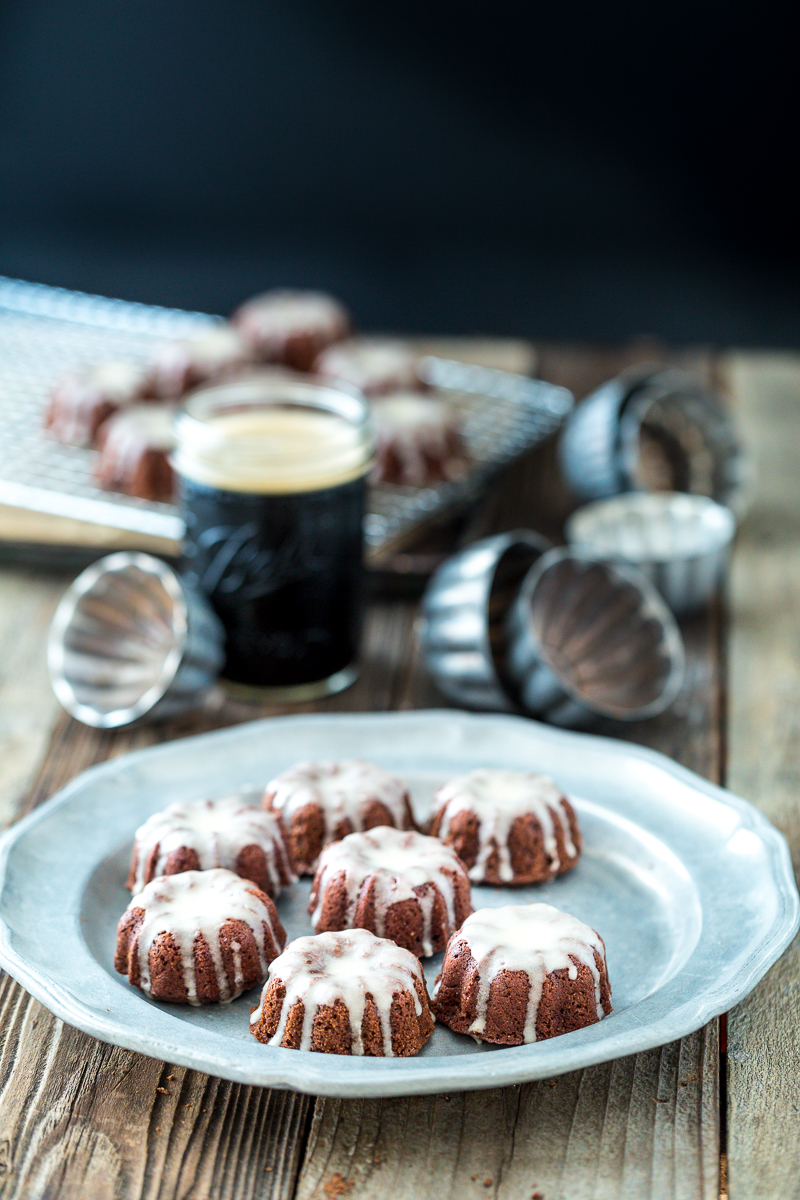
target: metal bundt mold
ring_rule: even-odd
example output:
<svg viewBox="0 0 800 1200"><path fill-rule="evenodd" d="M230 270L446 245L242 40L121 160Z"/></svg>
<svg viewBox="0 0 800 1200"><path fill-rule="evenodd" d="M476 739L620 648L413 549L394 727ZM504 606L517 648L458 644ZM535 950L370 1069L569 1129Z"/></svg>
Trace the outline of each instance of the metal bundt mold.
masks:
<svg viewBox="0 0 800 1200"><path fill-rule="evenodd" d="M711 391L691 376L676 370L641 367L630 370L603 385L576 407L563 429L558 449L562 472L574 493L590 501L628 491L674 491L705 495L735 510L742 507L746 468L745 458L730 418Z"/></svg>
<svg viewBox="0 0 800 1200"><path fill-rule="evenodd" d="M736 521L731 510L706 497L676 493L629 493L583 506L568 519L565 532L570 544L582 551L607 560L630 563L639 568L656 587L676 614L683 615L697 610L706 604L723 577Z"/></svg>
<svg viewBox="0 0 800 1200"><path fill-rule="evenodd" d="M627 721L655 716L674 702L683 681L685 658L681 636L671 612L651 583L635 568L607 563L567 549L556 549L543 556L530 570L507 617L508 668L526 712L558 725L586 725L600 715Z"/></svg>
<svg viewBox="0 0 800 1200"><path fill-rule="evenodd" d="M506 712L518 712L505 672L505 618L525 575L532 565L551 546L548 541L532 531L516 530L484 539L469 546L443 563L431 577L423 597L420 637L426 665L440 691L450 699L468 708Z"/></svg>
<svg viewBox="0 0 800 1200"><path fill-rule="evenodd" d="M99 560L79 575L62 598L53 619L48 640L48 664L53 690L66 711L85 724L99 728L117 728L143 718L164 719L197 706L215 682L224 661L224 631L215 614L203 599L188 588L165 562L144 553L119 552Z"/></svg>

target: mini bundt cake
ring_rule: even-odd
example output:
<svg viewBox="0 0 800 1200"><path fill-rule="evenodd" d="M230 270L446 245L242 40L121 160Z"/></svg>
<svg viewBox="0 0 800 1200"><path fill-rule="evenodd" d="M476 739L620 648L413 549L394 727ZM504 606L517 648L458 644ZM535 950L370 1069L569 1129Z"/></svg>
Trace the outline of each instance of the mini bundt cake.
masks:
<svg viewBox="0 0 800 1200"><path fill-rule="evenodd" d="M376 438L376 462L372 477L375 482L418 486L456 479L465 473L469 465L469 455L462 431L459 411L449 402L434 396L412 391L399 391L372 399L371 408Z"/></svg>
<svg viewBox="0 0 800 1200"><path fill-rule="evenodd" d="M263 802L265 807L281 816L296 869L302 874L313 874L320 853L324 846L349 834L382 825L391 825L401 829L414 829L414 823L409 794L404 783L379 766L357 759L301 762L279 775L267 785Z"/></svg>
<svg viewBox="0 0 800 1200"><path fill-rule="evenodd" d="M170 456L175 444L173 425L176 406L157 403L142 403L120 410L109 418L98 431L98 454L94 469L95 477L102 487L149 500L169 502L175 497L175 475L170 462Z"/></svg>
<svg viewBox="0 0 800 1200"><path fill-rule="evenodd" d="M227 869L202 870L155 878L133 897L118 926L115 969L155 1000L196 1005L230 1001L267 978L269 963L280 954L287 938L272 900L252 884Z"/></svg>
<svg viewBox="0 0 800 1200"><path fill-rule="evenodd" d="M312 291L274 290L253 297L237 308L231 319L254 354L262 361L280 363L302 371L310 371L317 356L328 346L346 337L351 329L350 315L338 301L326 294Z"/></svg>
<svg viewBox="0 0 800 1200"><path fill-rule="evenodd" d="M51 391L49 403L44 415L44 426L59 441L84 447L91 447L101 426L115 412L149 396L151 392L152 378L148 368L126 361L109 361L75 370L57 380Z"/></svg>
<svg viewBox="0 0 800 1200"><path fill-rule="evenodd" d="M410 345L401 341L381 338L355 337L328 347L317 357L313 368L315 373L334 382L348 384L371 396L402 390L420 390L424 385L420 382L416 370L419 356Z"/></svg>
<svg viewBox="0 0 800 1200"><path fill-rule="evenodd" d="M368 929L381 938L388 938L420 957L439 953L472 910L470 885L466 870L453 849L436 838L383 825L362 833L354 833L323 848L311 891L309 911L315 932L356 928Z"/></svg>
<svg viewBox="0 0 800 1200"><path fill-rule="evenodd" d="M191 338L163 343L156 349L153 365L153 386L157 395L167 399L178 399L192 388L206 382L219 380L240 370L255 361L254 353L239 330L228 322L211 327Z"/></svg>
<svg viewBox="0 0 800 1200"><path fill-rule="evenodd" d="M472 882L498 885L539 883L560 875L576 865L581 851L581 839L576 816L571 804L551 779L533 773L506 769L477 769L448 781L435 794L431 833L452 845L467 867Z"/></svg>
<svg viewBox="0 0 800 1200"><path fill-rule="evenodd" d="M179 801L154 814L136 831L130 871L126 886L137 893L154 878L188 871L225 868L250 881L274 899L283 887L290 885L296 878L278 817L236 795L213 800Z"/></svg>
<svg viewBox="0 0 800 1200"><path fill-rule="evenodd" d="M420 961L410 952L388 940L378 938L366 930L356 929L297 938L272 964L258 1005L251 1015L251 1031L258 1040L272 1046L358 1056L410 1056L418 1053L432 1033L434 1022Z"/></svg>
<svg viewBox="0 0 800 1200"><path fill-rule="evenodd" d="M611 1011L611 997L603 939L592 929L574 917L544 903L479 910L471 915L449 941L434 993L434 1008L437 1019L457 1032L472 1035L476 1040L505 1045L528 1044L594 1024Z"/></svg>

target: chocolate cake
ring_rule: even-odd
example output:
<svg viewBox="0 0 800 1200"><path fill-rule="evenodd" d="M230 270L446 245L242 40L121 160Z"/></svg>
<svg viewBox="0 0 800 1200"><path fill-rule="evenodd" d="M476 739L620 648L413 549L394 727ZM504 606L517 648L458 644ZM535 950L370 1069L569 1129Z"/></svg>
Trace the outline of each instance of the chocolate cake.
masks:
<svg viewBox="0 0 800 1200"><path fill-rule="evenodd" d="M176 874L186 871L225 868L248 880L274 899L284 887L296 880L279 818L235 795L212 800L179 801L152 815L136 832L127 887L137 893L155 877Z"/></svg>
<svg viewBox="0 0 800 1200"><path fill-rule="evenodd" d="M566 1033L594 1023L612 1011L604 942L594 930L572 916L544 903L479 910L466 919L461 929L450 939L435 990L434 1008L437 1019L457 1032L471 1035L477 1040L503 1045L526 1044Z"/></svg>
<svg viewBox="0 0 800 1200"><path fill-rule="evenodd" d="M417 1054L432 1033L434 1023L420 962L412 953L363 929L297 938L272 964L259 1004L251 1015L251 1031L258 1040L268 1045L327 1053L366 1056L408 1056Z"/></svg>
<svg viewBox="0 0 800 1200"><path fill-rule="evenodd" d="M347 760L303 761L277 776L266 787L263 803L268 810L280 814L287 833L290 850L297 869L301 874L313 874L320 853L324 846L349 834L382 825L391 825L401 829L414 829L414 822L408 792L404 783L379 766L357 759Z"/></svg>
<svg viewBox="0 0 800 1200"><path fill-rule="evenodd" d="M241 332L228 322L210 327L192 338L162 343L156 350L152 370L154 391L158 396L168 399L179 399L194 387L206 382L216 381L236 373L256 361L254 353Z"/></svg>
<svg viewBox="0 0 800 1200"><path fill-rule="evenodd" d="M102 425L112 414L150 395L152 388L152 378L149 368L125 361L110 361L77 369L60 378L52 388L43 426L59 441L84 447L91 447Z"/></svg>
<svg viewBox="0 0 800 1200"><path fill-rule="evenodd" d="M94 469L95 477L102 487L152 501L171 502L174 498L176 479L169 459L175 443L173 428L175 406L157 403L146 403L131 406L116 413L105 422L98 434L98 454Z"/></svg>
<svg viewBox="0 0 800 1200"><path fill-rule="evenodd" d="M472 882L498 885L539 883L564 873L576 865L581 851L581 837L574 808L551 779L533 773L504 769L477 769L448 781L435 794L431 833L452 845L467 867Z"/></svg>
<svg viewBox="0 0 800 1200"><path fill-rule="evenodd" d="M472 910L470 885L465 868L453 850L437 839L414 832L383 826L361 833L354 833L322 850L311 892L309 911L315 932L362 928L393 941L420 957L443 951L448 939Z"/></svg>
<svg viewBox="0 0 800 1200"><path fill-rule="evenodd" d="M316 358L313 368L315 373L336 383L343 383L356 388L368 396L375 396L391 392L407 390L419 390L423 388L416 371L419 356L408 343L392 339L368 337L354 337L330 346Z"/></svg>
<svg viewBox="0 0 800 1200"><path fill-rule="evenodd" d="M284 364L297 370L310 371L321 350L347 336L351 328L350 316L338 301L323 293L311 291L273 290L254 297L241 305L232 315L231 321L240 332L250 349L261 361Z"/></svg>
<svg viewBox="0 0 800 1200"><path fill-rule="evenodd" d="M422 487L433 483L458 479L469 467L469 453L464 439L458 410L449 402L434 395L409 391L401 391L374 398L371 408L376 437L376 462L372 478L376 482Z"/></svg>
<svg viewBox="0 0 800 1200"><path fill-rule="evenodd" d="M196 1005L230 1001L266 978L269 964L285 945L286 935L272 900L250 882L223 868L156 877L133 897L118 926L115 969L154 1000Z"/></svg>

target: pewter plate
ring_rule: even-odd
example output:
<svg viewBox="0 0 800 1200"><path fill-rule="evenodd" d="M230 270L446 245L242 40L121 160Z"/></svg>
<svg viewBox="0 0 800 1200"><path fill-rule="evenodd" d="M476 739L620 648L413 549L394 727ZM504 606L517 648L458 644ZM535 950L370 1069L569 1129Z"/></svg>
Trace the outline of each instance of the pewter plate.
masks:
<svg viewBox="0 0 800 1200"><path fill-rule="evenodd" d="M704 781L661 755L620 742L550 728L518 717L428 711L396 714L315 715L272 718L139 751L88 770L0 839L0 961L34 996L64 1020L107 1042L237 1081L336 1096L386 1096L490 1087L546 1077L649 1048L687 1034L744 997L786 947L800 924L800 907L787 848L782 836L748 803ZM247 1020L258 989L229 1005L198 1009L152 1003L112 970L116 923L129 898L123 886L134 830L152 812L175 800L212 795L264 782L299 758L369 757L408 779L418 817L425 818L435 786L451 774L482 765L534 769L555 777L575 801L584 833L585 854L574 872L537 889L474 888L475 907L544 899L598 928L606 942L615 1011L597 1025L533 1045L508 1048L484 1047L439 1025L419 1057L406 1059L351 1058L265 1047L250 1037ZM308 932L307 882L282 895L277 903L290 938ZM430 984L439 970L440 955L426 967Z"/></svg>

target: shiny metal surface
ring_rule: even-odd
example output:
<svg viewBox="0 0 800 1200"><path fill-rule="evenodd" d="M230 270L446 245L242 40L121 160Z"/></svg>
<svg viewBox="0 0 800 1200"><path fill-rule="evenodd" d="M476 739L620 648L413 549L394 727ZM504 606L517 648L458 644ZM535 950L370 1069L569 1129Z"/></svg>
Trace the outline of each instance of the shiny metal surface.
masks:
<svg viewBox="0 0 800 1200"><path fill-rule="evenodd" d="M646 577L634 568L605 562L569 549L555 549L546 554L531 568L507 617L508 669L527 712L558 725L585 725L599 714L619 720L635 720L657 715L674 702L684 678L685 656L680 632L667 605Z"/></svg>
<svg viewBox="0 0 800 1200"><path fill-rule="evenodd" d="M583 506L571 515L564 528L570 545L589 554L609 560L633 564L651 580L676 614L684 615L703 606L722 580L736 523L731 510L706 497L677 493L629 493Z"/></svg>
<svg viewBox="0 0 800 1200"><path fill-rule="evenodd" d="M517 711L505 672L505 616L528 569L551 546L548 541L532 531L518 530L483 539L455 554L439 567L428 583L421 605L420 639L426 666L440 691L454 701L470 708L509 712Z"/></svg>
<svg viewBox="0 0 800 1200"><path fill-rule="evenodd" d="M556 1075L658 1046L684 1036L743 999L790 942L798 926L800 907L787 846L779 832L749 804L651 751L627 743L556 730L520 717L420 711L400 713L317 715L267 719L139 751L91 768L0 838L0 962L39 1000L64 1020L108 1042L228 1079L333 1096L392 1096L497 1087ZM174 801L224 795L267 780L300 758L365 756L408 781L417 818L426 818L436 786L463 771L491 764L552 775L572 799L584 834L584 852L576 869L539 887L513 889L514 903L545 901L596 927L606 942L614 1011L602 1021L576 1032L526 1046L492 1049L438 1025L419 1057L370 1059L263 1047L249 1033L249 1009L257 1000L256 990L229 1004L200 1009L152 1003L112 967L117 920L131 898L124 887L134 831L151 813ZM306 883L282 891L276 905L290 938L310 932ZM482 887L473 892L478 907L509 904L509 889ZM441 955L425 962L429 985L440 968Z"/></svg>
<svg viewBox="0 0 800 1200"><path fill-rule="evenodd" d="M66 711L85 724L100 728L117 728L143 718L164 719L196 706L215 682L224 661L222 626L206 602L187 587L165 562L143 553L121 552L103 558L82 572L66 592L54 615L48 639L48 666L54 692Z"/></svg>
<svg viewBox="0 0 800 1200"><path fill-rule="evenodd" d="M642 367L630 370L603 385L576 407L561 432L558 451L564 477L577 496L591 500L630 491L678 491L708 496L727 506L738 510L744 502L747 463L731 420L713 393L693 377L680 371Z"/></svg>

